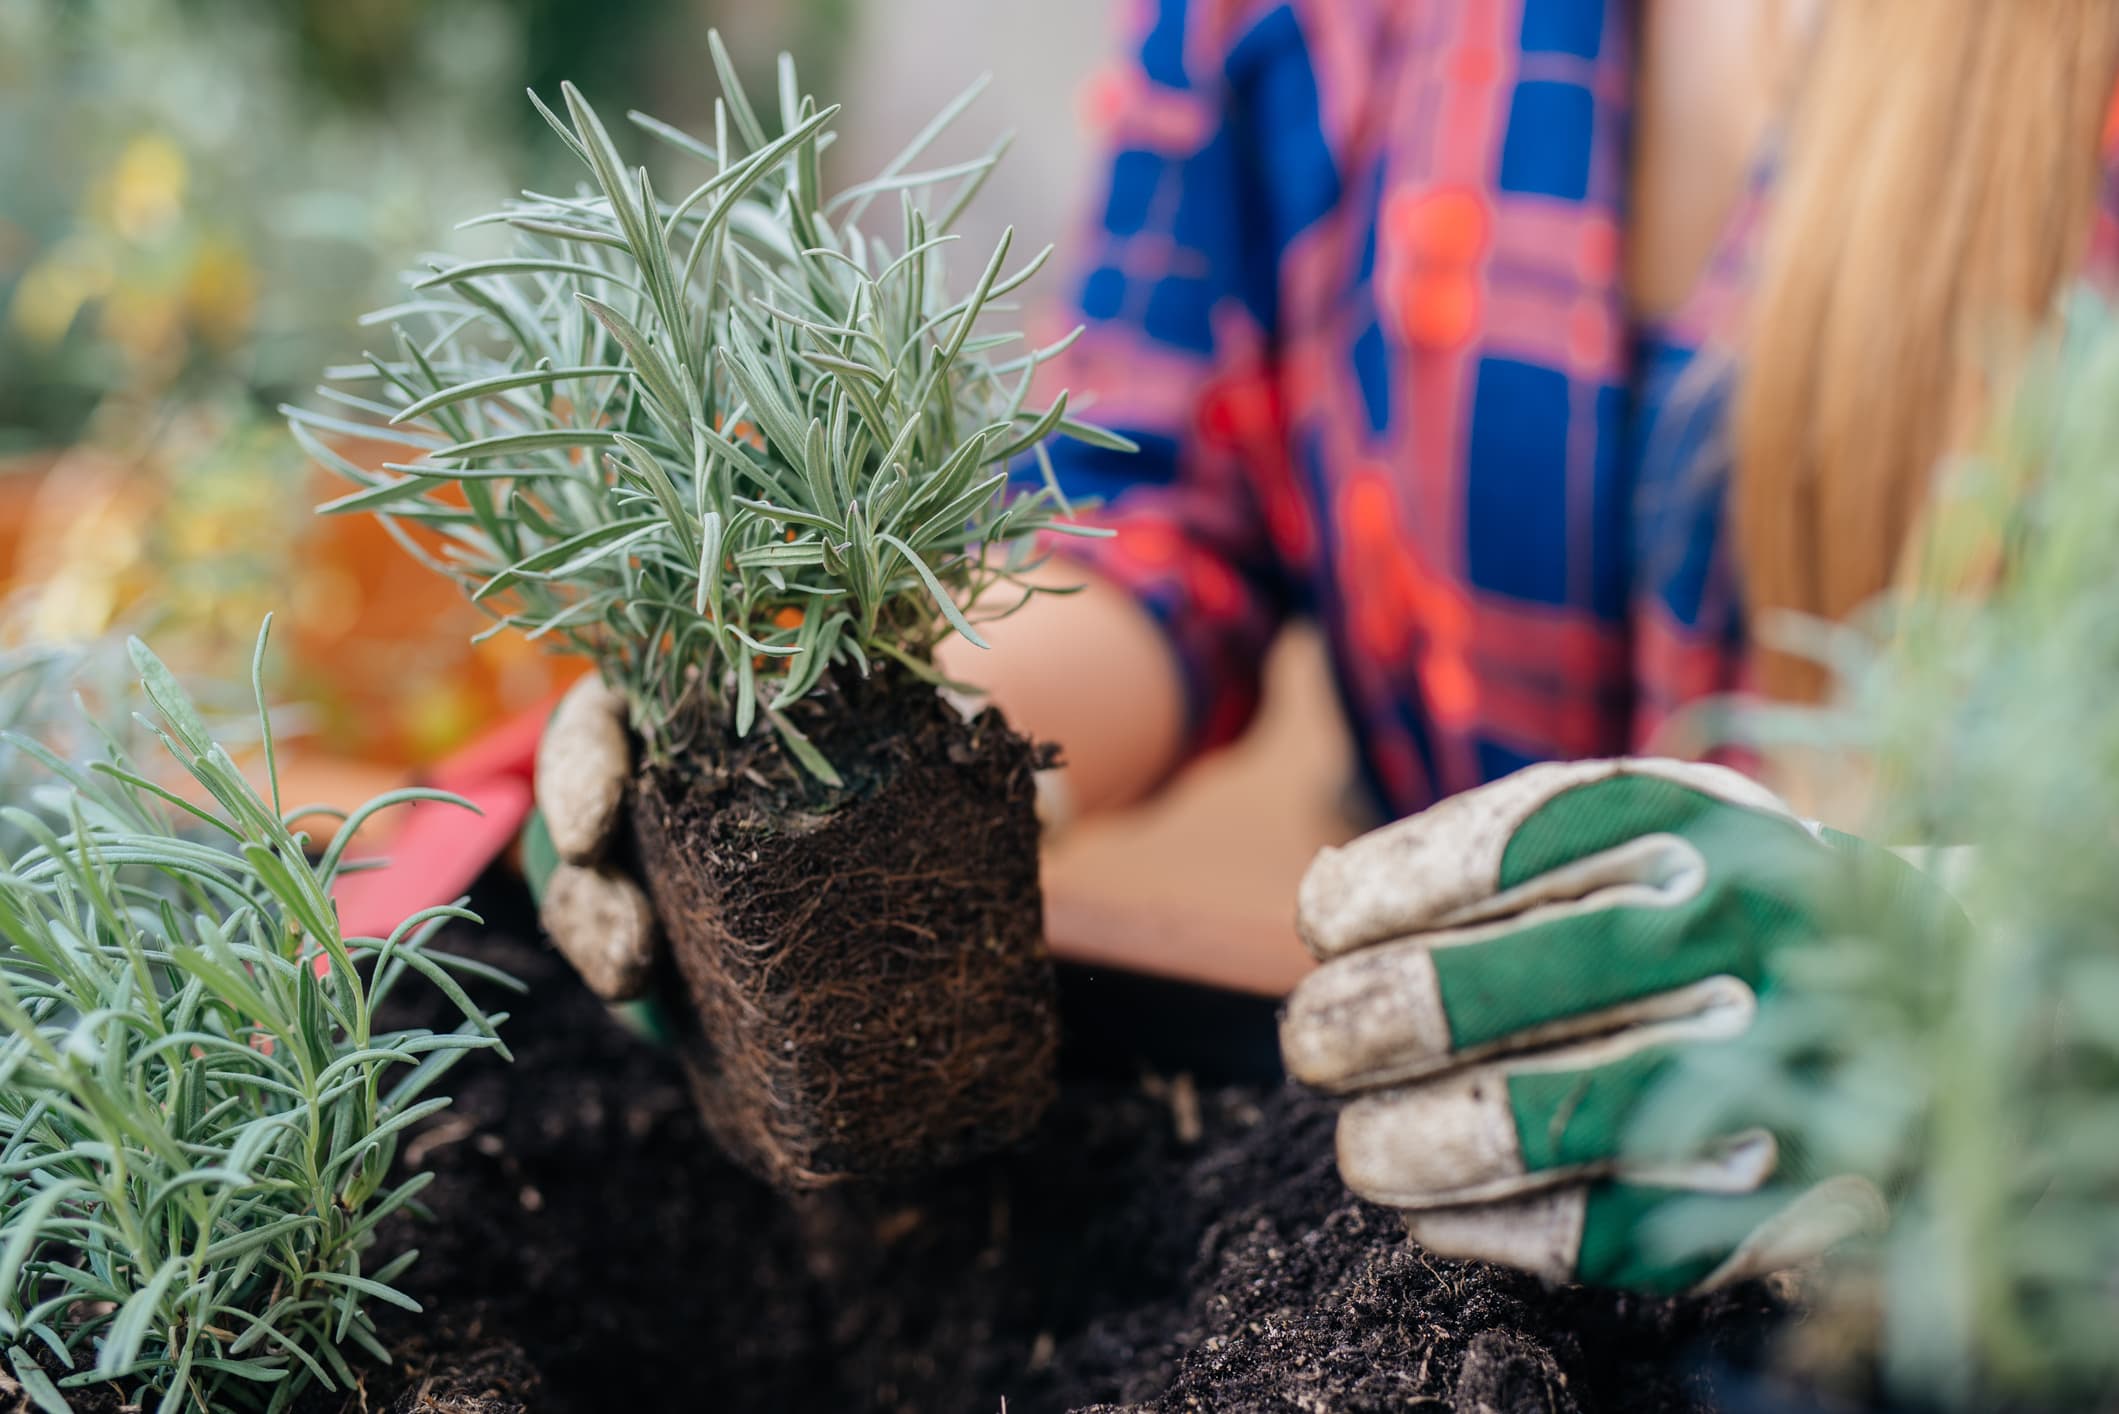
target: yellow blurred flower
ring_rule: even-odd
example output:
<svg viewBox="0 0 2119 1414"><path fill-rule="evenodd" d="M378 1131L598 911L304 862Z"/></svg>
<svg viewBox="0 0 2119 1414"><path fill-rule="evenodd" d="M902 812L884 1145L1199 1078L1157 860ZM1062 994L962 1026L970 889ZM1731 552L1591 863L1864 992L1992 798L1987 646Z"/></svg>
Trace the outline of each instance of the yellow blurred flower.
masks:
<svg viewBox="0 0 2119 1414"><path fill-rule="evenodd" d="M11 323L30 342L47 347L57 344L69 331L83 306L108 294L114 280L114 271L106 253L93 241L77 239L61 243L31 264L16 287L9 311Z"/></svg>
<svg viewBox="0 0 2119 1414"><path fill-rule="evenodd" d="M182 299L189 325L204 342L219 348L233 347L249 334L255 304L256 280L243 250L231 241L209 236L199 242L183 278Z"/></svg>
<svg viewBox="0 0 2119 1414"><path fill-rule="evenodd" d="M220 352L239 346L252 333L257 281L244 247L225 233L185 219L189 169L183 153L168 137L151 133L132 139L84 198L82 228L32 261L17 286L9 315L28 340L48 347L65 338L86 305L99 304L99 332L152 377L172 372L183 362L194 341Z"/></svg>
<svg viewBox="0 0 2119 1414"><path fill-rule="evenodd" d="M183 309L178 291L156 284L130 280L119 282L104 298L100 318L100 331L137 365L174 372L169 366L181 361L184 351Z"/></svg>
<svg viewBox="0 0 2119 1414"><path fill-rule="evenodd" d="M489 709L465 674L461 672L407 685L397 700L398 723L405 749L412 760L432 760L465 740L489 720Z"/></svg>
<svg viewBox="0 0 2119 1414"><path fill-rule="evenodd" d="M172 140L158 132L137 136L127 145L94 196L95 212L121 237L136 244L147 244L169 230L182 214L189 173L185 156Z"/></svg>

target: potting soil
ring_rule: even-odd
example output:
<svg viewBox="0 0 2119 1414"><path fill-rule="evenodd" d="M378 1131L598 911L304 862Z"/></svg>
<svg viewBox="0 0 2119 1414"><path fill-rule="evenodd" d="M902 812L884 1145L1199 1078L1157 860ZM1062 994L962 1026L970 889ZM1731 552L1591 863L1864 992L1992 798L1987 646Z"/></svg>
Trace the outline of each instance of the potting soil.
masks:
<svg viewBox="0 0 2119 1414"><path fill-rule="evenodd" d="M457 1103L408 1144L402 1160L436 1169L431 1221L398 1225L389 1238L423 1249L405 1285L437 1317L412 1365L451 1378L455 1360L505 1354L503 1392L533 1414L659 1409L913 1411L1207 1410L1668 1411L1711 1407L1702 1361L1726 1348L1748 1348L1774 1308L1760 1289L1677 1303L1545 1284L1516 1273L1432 1256L1409 1244L1396 1215L1350 1197L1332 1168L1332 1105L1294 1086L1210 1083L1131 1068L1091 1017L1069 1018L1061 1098L1030 1144L911 1186L849 1185L791 1198L744 1173L706 1136L675 1058L629 1032L517 921L453 943L531 983L527 996L506 1000L515 1065L474 1055L452 1077ZM424 1406L477 1414L503 1406Z"/></svg>

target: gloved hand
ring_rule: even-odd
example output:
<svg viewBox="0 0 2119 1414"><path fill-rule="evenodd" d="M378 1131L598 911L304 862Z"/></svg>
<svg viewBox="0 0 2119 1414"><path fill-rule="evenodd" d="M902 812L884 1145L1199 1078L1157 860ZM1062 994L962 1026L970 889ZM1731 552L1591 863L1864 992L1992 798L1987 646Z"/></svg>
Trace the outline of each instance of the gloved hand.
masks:
<svg viewBox="0 0 2119 1414"><path fill-rule="evenodd" d="M625 700L592 673L576 683L562 698L538 743L534 780L535 810L525 835L525 867L547 934L592 990L607 1001L638 998L648 986L659 939L652 905L638 882L611 860L611 850L631 771Z"/></svg>
<svg viewBox="0 0 2119 1414"><path fill-rule="evenodd" d="M1407 1211L1410 1233L1431 1251L1503 1262L1553 1278L1669 1291L1724 1283L1797 1264L1884 1218L1882 1194L1865 1176L1793 1176L1774 1135L1762 1128L1727 1135L1709 1151L1622 1158L1628 1123L1681 1048L1734 1037L1747 1028L1791 943L1827 939L1879 906L1950 928L1962 917L1918 871L1889 852L1801 822L1769 791L1725 768L1653 759L1536 765L1322 854L1302 882L1297 926L1321 966L1289 996L1280 1035L1289 1073L1312 1086L1347 1095L1336 1140L1342 1177L1358 1195ZM1654 1230L1657 1214L1700 1195L1753 1195L1770 1183L1790 1198L1724 1250L1673 1254Z"/></svg>

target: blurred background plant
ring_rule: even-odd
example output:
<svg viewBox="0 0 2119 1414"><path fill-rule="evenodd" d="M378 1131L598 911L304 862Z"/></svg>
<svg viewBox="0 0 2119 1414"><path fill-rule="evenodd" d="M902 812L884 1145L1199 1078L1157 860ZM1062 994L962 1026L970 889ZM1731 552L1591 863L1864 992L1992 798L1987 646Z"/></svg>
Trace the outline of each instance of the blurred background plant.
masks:
<svg viewBox="0 0 2119 1414"><path fill-rule="evenodd" d="M9 0L0 10L0 176L10 191L0 285L7 312L0 361L0 425L17 445L75 442L112 397L132 416L149 416L160 399L293 387L317 361L318 341L387 281L389 256L412 248L436 210L450 211L505 182L505 139L482 96L513 82L523 45L505 8L481 3L308 5L146 0Z"/></svg>
<svg viewBox="0 0 2119 1414"><path fill-rule="evenodd" d="M1823 707L1744 710L1722 727L1805 776L1860 779L1869 797L1865 835L1879 843L1970 847L1928 859L1975 925L1960 939L1909 926L1904 911L1875 909L1868 926L1797 955L1747 1038L1691 1057L1644 1117L1635 1141L1654 1152L1761 1122L1780 1135L1801 1181L1847 1171L1879 1178L1896 1200L1891 1230L1828 1267L1783 1354L1803 1374L1832 1383L1880 1383L1896 1396L1947 1407L2087 1407L2119 1393L2119 1038L2119 711L2119 565L2110 530L2119 523L2119 315L2085 295L2070 307L1980 453L1951 470L1912 591L1859 630L1799 632L1837 674L1837 698ZM1677 1247L1728 1236L1759 1215L1726 1200L1674 1211L1662 1237Z"/></svg>
<svg viewBox="0 0 2119 1414"><path fill-rule="evenodd" d="M129 706L124 702L132 681L122 639L118 634L71 642L51 642L22 631L20 610L12 606L0 616L0 801L33 808L36 788L49 778L49 770L25 742L32 742L69 763L87 764L105 733L120 740L128 739ZM31 842L30 832L19 822L0 814L0 859L13 859Z"/></svg>
<svg viewBox="0 0 2119 1414"><path fill-rule="evenodd" d="M467 647L478 619L427 586L381 574L372 537L351 526L313 526L307 466L266 408L316 381L361 311L392 297L399 272L439 230L541 176L521 88L566 77L626 91L687 86L715 8L676 0L620 0L592 7L492 0L0 0L0 576L43 586L26 630L52 642L102 633L152 599L159 642L204 671L237 660L267 598L280 599L291 644L280 692L310 702L334 752L394 764L430 760L497 715L547 696L557 680L532 653ZM759 55L785 43L822 61L833 51L843 0L748 8Z"/></svg>

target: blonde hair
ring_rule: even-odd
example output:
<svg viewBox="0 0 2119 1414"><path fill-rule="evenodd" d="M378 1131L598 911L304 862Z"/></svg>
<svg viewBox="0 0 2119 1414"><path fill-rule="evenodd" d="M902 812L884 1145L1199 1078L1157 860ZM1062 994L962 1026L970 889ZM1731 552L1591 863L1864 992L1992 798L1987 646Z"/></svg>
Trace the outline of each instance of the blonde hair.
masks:
<svg viewBox="0 0 2119 1414"><path fill-rule="evenodd" d="M1821 29L1796 95L1796 112L1744 338L1734 429L1733 519L1748 616L1753 624L1777 609L1839 619L1893 584L1926 505L1933 468L1972 434L1993 389L2082 257L2097 204L2102 133L2119 61L2119 0L1826 0ZM1761 685L1778 696L1812 696L1821 684L1817 670L1798 659L1761 652Z"/></svg>

